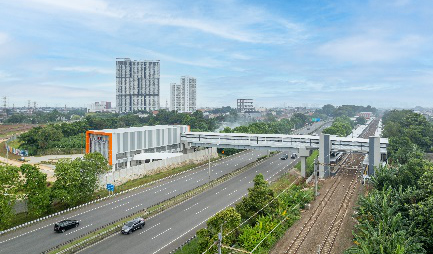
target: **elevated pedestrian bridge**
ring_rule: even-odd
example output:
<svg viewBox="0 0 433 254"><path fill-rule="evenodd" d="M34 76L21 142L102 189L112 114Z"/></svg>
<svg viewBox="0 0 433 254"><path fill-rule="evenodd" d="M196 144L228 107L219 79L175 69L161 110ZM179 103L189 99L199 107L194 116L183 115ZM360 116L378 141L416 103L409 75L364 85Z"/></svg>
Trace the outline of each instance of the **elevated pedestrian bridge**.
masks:
<svg viewBox="0 0 433 254"><path fill-rule="evenodd" d="M255 134L233 133L191 132L188 132L181 134L181 140L187 142L192 146L228 148L245 149L256 149L281 151L298 150L302 148L314 150L320 148L320 136L306 135L291 135L269 134ZM368 153L370 148L369 146L370 140L368 139L330 136L331 151L351 152L360 153ZM380 138L380 153L385 154L387 153L388 138Z"/></svg>
<svg viewBox="0 0 433 254"><path fill-rule="evenodd" d="M301 158L301 175L305 177L305 169L306 157L310 154L309 151L319 149L319 177L324 178L330 176L330 153L334 152L359 153L368 154L369 160L369 175L374 174L374 167L378 167L382 158L386 157L388 143L388 139L372 136L367 139L363 138L338 137L327 134L321 134L320 136L306 135L257 134L229 133L194 132L186 132L181 134L181 140L187 147L213 147L222 148L251 149L298 152Z"/></svg>

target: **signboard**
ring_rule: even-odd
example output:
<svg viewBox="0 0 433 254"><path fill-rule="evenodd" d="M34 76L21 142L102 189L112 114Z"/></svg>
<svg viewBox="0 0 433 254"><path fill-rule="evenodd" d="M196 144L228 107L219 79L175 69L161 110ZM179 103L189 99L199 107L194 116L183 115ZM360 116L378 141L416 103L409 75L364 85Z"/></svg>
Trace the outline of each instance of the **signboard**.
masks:
<svg viewBox="0 0 433 254"><path fill-rule="evenodd" d="M319 118L312 118L312 122L320 122L321 119Z"/></svg>
<svg viewBox="0 0 433 254"><path fill-rule="evenodd" d="M107 184L107 190L110 191L114 191L114 185L112 184Z"/></svg>

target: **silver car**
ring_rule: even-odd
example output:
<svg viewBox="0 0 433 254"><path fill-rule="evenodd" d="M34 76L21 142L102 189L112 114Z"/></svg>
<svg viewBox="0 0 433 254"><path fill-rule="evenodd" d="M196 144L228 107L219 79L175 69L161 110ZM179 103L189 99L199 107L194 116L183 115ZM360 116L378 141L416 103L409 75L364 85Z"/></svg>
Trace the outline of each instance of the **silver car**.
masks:
<svg viewBox="0 0 433 254"><path fill-rule="evenodd" d="M122 228L121 231L122 234L129 234L134 231L138 229L142 229L143 228L145 224L145 220L142 218L137 218L135 219L130 221L126 223L125 224Z"/></svg>

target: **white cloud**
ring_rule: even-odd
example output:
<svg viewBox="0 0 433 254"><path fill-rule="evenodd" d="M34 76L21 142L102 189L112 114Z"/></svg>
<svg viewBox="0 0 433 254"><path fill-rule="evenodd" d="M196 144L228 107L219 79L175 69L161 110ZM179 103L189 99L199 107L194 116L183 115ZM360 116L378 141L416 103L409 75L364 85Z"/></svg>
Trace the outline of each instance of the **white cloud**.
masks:
<svg viewBox="0 0 433 254"><path fill-rule="evenodd" d="M0 32L0 46L5 44L9 41L9 37L8 34Z"/></svg>
<svg viewBox="0 0 433 254"><path fill-rule="evenodd" d="M7 82L20 80L20 78L16 77L15 77L9 73L3 70L0 70L0 82L2 83Z"/></svg>
<svg viewBox="0 0 433 254"><path fill-rule="evenodd" d="M424 41L420 36L409 35L398 39L388 39L388 40L376 35L366 35L362 36L355 36L334 40L319 47L318 52L319 54L331 57L339 60L351 62L387 62L413 55L414 51L416 52Z"/></svg>
<svg viewBox="0 0 433 254"><path fill-rule="evenodd" d="M87 20L88 17L98 21L98 16L114 19L103 22L105 24L109 22L116 26L128 22L159 25L191 29L196 30L222 38L242 42L252 43L279 44L291 43L301 37L299 33L303 32L302 26L279 17L260 8L256 8L253 6L231 2L230 7L226 4L218 2L209 3L212 8L212 13L207 16L202 15L208 10L204 9L193 13L190 9L184 10L175 5L170 7L159 2L144 2L124 4L117 1L91 0L76 0L72 1L56 0L37 0L21 1L17 0L14 4L19 5L19 1L27 8L32 8L44 12L64 14L62 13L79 14L83 24L92 25ZM100 29L107 29L104 25ZM83 17L83 14L90 14Z"/></svg>
<svg viewBox="0 0 433 254"><path fill-rule="evenodd" d="M186 60L182 58L174 57L170 55L165 54L150 50L138 48L137 50L142 52L154 58L154 60L163 60L182 64L194 66L204 67L211 68L215 68L224 66L226 63L222 61L216 60L212 58L208 57L199 59L191 60Z"/></svg>
<svg viewBox="0 0 433 254"><path fill-rule="evenodd" d="M78 12L101 15L118 18L122 17L123 13L119 10L115 10L111 8L106 1L100 0L76 0L72 1L64 0L28 0L30 1L25 1L27 5L33 3L33 6L39 8L53 7L54 8L63 9L69 11Z"/></svg>
<svg viewBox="0 0 433 254"><path fill-rule="evenodd" d="M112 69L102 68L98 67L80 66L74 66L70 67L57 67L53 68L53 70L58 71L78 72L82 72L86 73L87 72L105 74L114 74L114 70Z"/></svg>

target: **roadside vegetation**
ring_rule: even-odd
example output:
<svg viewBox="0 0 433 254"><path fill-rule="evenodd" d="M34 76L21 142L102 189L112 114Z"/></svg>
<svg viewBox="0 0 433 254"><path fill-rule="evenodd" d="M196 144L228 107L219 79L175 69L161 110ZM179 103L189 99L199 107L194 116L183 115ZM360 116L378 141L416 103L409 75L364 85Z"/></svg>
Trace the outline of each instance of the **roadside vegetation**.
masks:
<svg viewBox="0 0 433 254"><path fill-rule="evenodd" d="M337 117L334 121L331 126L323 130L322 133L327 134L336 135L341 137L345 137L349 135L352 131L355 125L355 124L349 117L345 116L340 116L342 117Z"/></svg>
<svg viewBox="0 0 433 254"><path fill-rule="evenodd" d="M86 109L80 109L70 110L65 113L57 111L59 110L54 110L50 112L37 111L31 114L25 113L12 113L8 108L8 113L9 117L5 121L6 124L44 124L64 121L67 120L78 120L86 114Z"/></svg>
<svg viewBox="0 0 433 254"><path fill-rule="evenodd" d="M401 254L408 253L433 253L433 163L425 159L424 152L432 152L433 136L433 126L421 115L408 110L387 112L383 117L384 128L383 136L389 138L388 153L389 157L387 166L376 169L375 176L371 179L370 189L367 194L359 199L355 218L358 222L354 232L354 246L347 250L346 253L396 253Z"/></svg>
<svg viewBox="0 0 433 254"><path fill-rule="evenodd" d="M60 160L55 170L56 181L51 187L46 180L46 174L40 172L36 166L24 164L20 167L0 165L0 206L0 230L6 229L12 226L43 216L47 215L59 209L70 207L89 201L92 197L97 187L97 176L101 173L108 170L108 164L105 158L99 153L86 154L83 158L78 158L74 160ZM27 204L28 212L17 216L15 215L14 206L17 200L26 200Z"/></svg>
<svg viewBox="0 0 433 254"><path fill-rule="evenodd" d="M178 113L174 111L169 111L161 110L157 115L149 114L144 117L132 114L121 115L115 114L98 114L88 115L82 120L70 123L49 124L45 126L36 127L18 137L21 144L18 148L28 150L29 155L64 154L84 153L85 143L85 132L88 130L95 130L111 128L119 128L141 126L148 126L170 124L190 125L192 131L212 131L217 127L217 123L215 119L205 119L202 112L197 111L192 114L182 113Z"/></svg>
<svg viewBox="0 0 433 254"><path fill-rule="evenodd" d="M95 186L91 184L93 181L94 175L90 175L78 173L76 165L78 164L68 159L60 160L61 166L56 172L56 178L58 174L60 178L58 183L52 184L46 181L46 175L40 172L36 173L37 167L30 165L24 165L19 168L15 167L8 167L0 165L0 180L6 187L8 182L19 181L13 186L18 186L17 192L13 195L7 195L0 201L10 205L0 207L0 213L11 211L10 216L5 216L4 220L0 219L0 230L19 225L32 220L78 205L107 196L108 192L105 190L97 190L96 187L92 193L89 192ZM115 193L130 189L179 173L189 170L193 168L207 163L207 161L200 163L186 165L152 175L147 175L141 178L132 180L118 186L116 186ZM28 201L28 212L14 214L13 207L17 200L31 198L32 193L36 193L35 196L39 198L40 203L32 203ZM38 179L38 183L33 180L34 184L42 188L42 184L46 186L47 190L41 190L25 187L30 185L22 181L27 181L27 176L31 179ZM18 169L19 175L22 175L22 170L27 169L31 175L24 175L18 179L12 178L12 174L6 174L9 170L13 172ZM101 162L98 160L92 160L92 167L99 167ZM86 176L93 180L91 182L82 183ZM80 182L82 186L76 186L75 181ZM7 193L11 194L13 189L9 189ZM37 209L37 212L33 212L33 208ZM215 158L210 160L212 161L219 159ZM96 177L98 173L93 171ZM75 188L81 192L75 192ZM29 171L29 167L33 168ZM86 193L81 190L88 191ZM49 195L45 195L48 191ZM46 206L47 202L50 205ZM45 180L42 180L43 176ZM65 186L64 190L62 186ZM4 193L0 191L0 194ZM43 193L44 195L38 194Z"/></svg>
<svg viewBox="0 0 433 254"><path fill-rule="evenodd" d="M328 105L324 105L321 109L316 110L313 115L313 117L318 117L323 119L327 117L332 117L334 118L346 116L349 117L353 117L357 115L358 113L363 112L371 112L375 115L377 113L377 109L373 107L369 106L363 107L365 106L346 105L338 106L336 107L330 104L326 104Z"/></svg>
<svg viewBox="0 0 433 254"><path fill-rule="evenodd" d="M176 254L185 253L215 253L217 250L217 236L221 229L222 224L223 245L232 247L246 251L250 251L255 250L254 253L268 253L277 241L294 222L299 219L300 211L304 205L312 200L313 194L311 190L302 188L305 186L295 184L296 179L288 174L282 177L274 183L270 185L264 180L263 175L259 174L254 178L254 186L248 190L248 196L244 197L235 207L230 207L216 214L207 221L207 227L197 232L197 237L177 251ZM233 253L233 250L223 249L222 253Z"/></svg>
<svg viewBox="0 0 433 254"><path fill-rule="evenodd" d="M305 114L296 113L289 119L282 119L279 121L274 120L266 122L258 122L247 125L240 126L233 128L227 127L220 132L225 133L239 133L262 134L290 134L293 128L299 128L310 122L311 118L310 120Z"/></svg>

